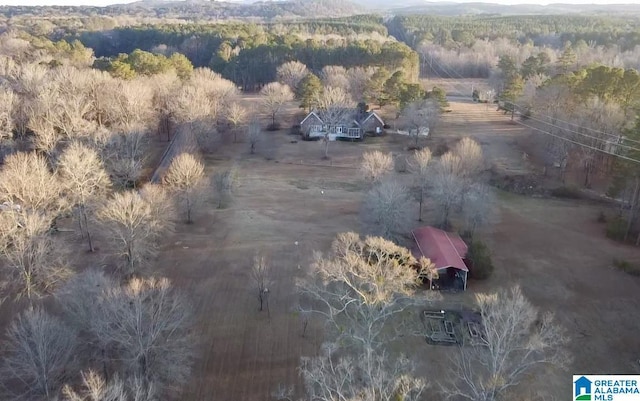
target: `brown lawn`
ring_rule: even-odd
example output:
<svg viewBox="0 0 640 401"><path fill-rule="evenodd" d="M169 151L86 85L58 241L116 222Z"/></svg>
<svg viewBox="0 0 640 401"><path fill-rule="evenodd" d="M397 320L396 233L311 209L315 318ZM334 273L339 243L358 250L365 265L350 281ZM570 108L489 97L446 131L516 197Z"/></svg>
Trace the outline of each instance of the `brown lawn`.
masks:
<svg viewBox="0 0 640 401"><path fill-rule="evenodd" d="M241 185L231 206L219 210L212 199L197 213L195 225L178 224L176 231L165 238L160 255L150 272L168 277L191 297L198 317L197 331L202 335L193 377L183 400L217 400L254 401L267 400L279 384L301 386L296 370L301 356L316 355L323 340L322 327L316 323L311 325L304 339L301 335L301 322L293 311L296 303L295 281L307 277L313 250L326 251L337 232L360 231L358 215L365 187L356 168L363 152L376 149L403 153L411 138L390 136L365 140L361 143L331 142L331 161L322 160L322 143L297 141L284 130L267 134L269 145L262 145L260 153L269 148L271 161L261 155L249 155L247 143L227 143L207 158L208 171L212 174L235 164L239 168ZM544 382L556 396L568 394L571 373L639 373L640 342L636 340L640 322L635 318L640 281L611 267L612 258L617 257L640 263L640 252L635 248L618 245L604 238L603 227L595 221L600 206L581 202L528 198L501 193L495 219L482 235L491 246L496 267L495 276L484 282L471 282L467 294L447 295L445 302L467 304L475 292L496 290L513 284L520 284L529 298L543 310L552 310L569 330L575 360L566 374ZM461 136L470 135L480 140L491 162L506 173L527 171L530 167L522 158L517 141L523 133L500 114L482 105L467 103L452 103L451 109L427 144L452 143ZM434 383L445 379L449 356L455 348L430 346L420 339L408 339L405 351L419 358L421 368L416 372ZM249 277L252 259L257 252L266 254L275 273L275 282L270 289L270 316L258 310L258 300ZM403 180L411 178L405 174L398 177ZM105 254L92 256L99 261Z"/></svg>

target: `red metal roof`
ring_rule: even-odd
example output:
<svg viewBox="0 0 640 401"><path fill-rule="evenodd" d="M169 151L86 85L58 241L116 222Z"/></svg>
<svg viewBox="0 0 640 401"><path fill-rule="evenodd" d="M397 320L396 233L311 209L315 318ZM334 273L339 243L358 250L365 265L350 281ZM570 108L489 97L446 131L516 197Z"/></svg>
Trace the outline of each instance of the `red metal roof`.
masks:
<svg viewBox="0 0 640 401"><path fill-rule="evenodd" d="M427 226L416 229L412 231L417 247L414 251L414 254L417 258L423 256L431 260L435 265L437 270L452 267L465 271L469 271L463 260L466 255L468 248L460 236L454 233L449 233L431 226Z"/></svg>

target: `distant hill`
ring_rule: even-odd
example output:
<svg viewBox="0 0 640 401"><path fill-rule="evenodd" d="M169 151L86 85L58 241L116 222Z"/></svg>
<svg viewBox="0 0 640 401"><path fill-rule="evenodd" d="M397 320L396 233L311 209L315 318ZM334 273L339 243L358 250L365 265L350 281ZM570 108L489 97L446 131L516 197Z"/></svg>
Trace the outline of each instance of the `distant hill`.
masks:
<svg viewBox="0 0 640 401"><path fill-rule="evenodd" d="M348 1L338 0L297 0L246 2L227 2L196 0L178 1L145 0L123 5L116 5L107 7L110 11L139 12L147 10L161 13L165 15L183 18L202 18L203 16L223 18L242 18L253 17L270 19L274 18L301 17L319 17L346 16L364 12L364 8Z"/></svg>
<svg viewBox="0 0 640 401"><path fill-rule="evenodd" d="M540 15L563 14L613 14L640 15L640 4L610 4L606 5L598 4L564 4L560 3L545 5L530 4L508 5L481 2L465 3L441 2L430 2L422 0L400 0L396 1L380 0L352 0L357 4L370 9L382 10L396 14L428 14L448 16L481 14L504 15L525 15L536 14Z"/></svg>
<svg viewBox="0 0 640 401"><path fill-rule="evenodd" d="M78 15L82 16L101 15L113 16L126 14L144 17L173 18L189 20L251 19L257 19L268 20L282 18L340 17L363 13L366 9L347 0L292 0L248 2L232 2L201 0L173 1L158 0L144 0L127 4L118 4L105 7L98 7L42 6L38 7L16 6L0 6L0 13L8 17L27 14L40 16L61 15Z"/></svg>

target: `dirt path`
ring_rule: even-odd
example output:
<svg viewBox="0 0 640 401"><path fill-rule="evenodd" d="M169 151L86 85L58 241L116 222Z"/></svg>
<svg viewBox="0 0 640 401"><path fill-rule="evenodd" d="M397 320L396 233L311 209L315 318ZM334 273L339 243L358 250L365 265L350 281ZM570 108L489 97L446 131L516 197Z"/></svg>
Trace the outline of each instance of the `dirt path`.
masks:
<svg viewBox="0 0 640 401"><path fill-rule="evenodd" d="M173 137L161 157L159 162L150 179L150 182L155 184L160 183L163 177L175 156L185 152L191 153L197 150L196 144L192 137L186 132L184 130L176 129Z"/></svg>
<svg viewBox="0 0 640 401"><path fill-rule="evenodd" d="M523 156L523 152L519 149L518 141L527 135L522 126L512 123L507 115L502 112L497 111L495 105L481 104L460 98L450 101L451 112L444 114L441 121L434 134L435 138L447 138L451 140L456 140L465 135L475 139L482 145L486 160L494 167L506 174L520 174L529 172L531 167Z"/></svg>

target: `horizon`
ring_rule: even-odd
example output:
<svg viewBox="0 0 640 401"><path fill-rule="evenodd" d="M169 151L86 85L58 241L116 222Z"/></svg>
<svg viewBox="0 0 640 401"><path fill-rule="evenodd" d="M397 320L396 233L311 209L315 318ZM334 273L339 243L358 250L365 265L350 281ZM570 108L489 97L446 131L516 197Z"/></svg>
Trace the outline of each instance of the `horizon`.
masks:
<svg viewBox="0 0 640 401"><path fill-rule="evenodd" d="M0 6L92 6L103 7L116 4L125 4L134 2L139 0L43 0L28 0L26 5L24 0L0 0ZM442 2L463 3L478 3L507 5L521 5L525 4L546 6L555 4L588 5L609 5L613 2L609 0L573 0L555 1L515 0L493 0L489 1L467 0L448 0ZM615 0L612 4L619 4L640 5L640 0ZM439 1L424 1L424 3L436 3ZM239 2L239 0L228 0L231 2ZM177 0L181 2L187 0Z"/></svg>

